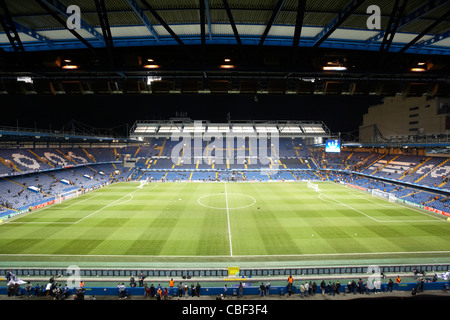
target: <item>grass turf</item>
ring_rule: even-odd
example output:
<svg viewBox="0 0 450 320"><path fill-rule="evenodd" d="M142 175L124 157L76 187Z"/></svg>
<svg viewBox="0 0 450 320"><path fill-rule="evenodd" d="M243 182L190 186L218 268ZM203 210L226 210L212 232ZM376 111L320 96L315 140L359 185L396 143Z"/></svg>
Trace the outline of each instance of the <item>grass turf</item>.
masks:
<svg viewBox="0 0 450 320"><path fill-rule="evenodd" d="M430 262L450 262L450 223L435 214L391 203L334 183L319 183L320 193L310 189L302 182L244 183L151 183L139 189L139 183L118 183L65 202L14 219L0 225L0 256L3 263L27 264L74 263L100 266L110 263L126 264L131 263L165 263L165 267L203 263L252 263L259 267L264 262L281 263L313 263L342 264L372 261L420 262L422 258Z"/></svg>

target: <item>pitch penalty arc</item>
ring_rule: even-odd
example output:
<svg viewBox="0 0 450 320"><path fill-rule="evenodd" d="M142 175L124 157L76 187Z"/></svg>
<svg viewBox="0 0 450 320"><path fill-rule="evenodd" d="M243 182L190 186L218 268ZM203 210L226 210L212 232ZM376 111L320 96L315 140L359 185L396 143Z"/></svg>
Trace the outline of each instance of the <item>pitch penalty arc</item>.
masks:
<svg viewBox="0 0 450 320"><path fill-rule="evenodd" d="M231 210L244 209L252 206L256 203L256 199L254 197L247 195L239 193L227 193L226 195L222 193L216 193L212 194L209 194L202 196L197 199L197 203L202 206L205 207L212 209L223 210ZM221 196L223 196L227 201L230 195L233 197L234 196L238 196L247 198L253 201L249 204L244 206L234 207L227 206L223 207L215 206L211 206L204 204L201 200L208 197Z"/></svg>

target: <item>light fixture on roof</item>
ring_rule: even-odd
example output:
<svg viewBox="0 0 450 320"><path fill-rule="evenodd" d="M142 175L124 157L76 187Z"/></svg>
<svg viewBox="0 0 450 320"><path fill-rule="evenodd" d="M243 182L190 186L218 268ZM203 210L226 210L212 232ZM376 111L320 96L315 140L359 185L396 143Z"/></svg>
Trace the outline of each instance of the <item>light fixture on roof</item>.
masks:
<svg viewBox="0 0 450 320"><path fill-rule="evenodd" d="M323 66L323 70L326 71L346 71L347 69L346 67L341 64L343 63L335 62L328 62L326 66Z"/></svg>
<svg viewBox="0 0 450 320"><path fill-rule="evenodd" d="M160 68L160 65L157 64L153 58L147 58L139 57L139 65L144 68L147 69L156 69Z"/></svg>
<svg viewBox="0 0 450 320"><path fill-rule="evenodd" d="M62 67L62 69L71 70L78 69L79 67L78 65L72 64L64 64Z"/></svg>
<svg viewBox="0 0 450 320"><path fill-rule="evenodd" d="M226 69L233 69L235 66L231 64L223 64L219 66L221 67L219 68Z"/></svg>
<svg viewBox="0 0 450 320"><path fill-rule="evenodd" d="M410 69L411 72L425 72L431 69L434 65L430 60L426 60L428 61L421 61L417 62L417 64L411 68Z"/></svg>
<svg viewBox="0 0 450 320"><path fill-rule="evenodd" d="M58 56L55 62L56 65L62 69L69 70L74 70L79 68L80 66L70 58Z"/></svg>
<svg viewBox="0 0 450 320"><path fill-rule="evenodd" d="M148 64L144 64L143 67L143 68L150 69L158 69L160 66L156 64L152 64L146 63Z"/></svg>

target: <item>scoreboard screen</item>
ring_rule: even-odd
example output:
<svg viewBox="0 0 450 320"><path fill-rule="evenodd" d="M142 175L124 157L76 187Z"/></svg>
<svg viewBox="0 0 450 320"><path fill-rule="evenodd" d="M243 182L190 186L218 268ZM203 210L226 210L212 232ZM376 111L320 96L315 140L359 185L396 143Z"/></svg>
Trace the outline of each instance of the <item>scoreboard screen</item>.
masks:
<svg viewBox="0 0 450 320"><path fill-rule="evenodd" d="M325 152L335 153L339 153L341 150L340 140L338 139L331 139L325 141Z"/></svg>

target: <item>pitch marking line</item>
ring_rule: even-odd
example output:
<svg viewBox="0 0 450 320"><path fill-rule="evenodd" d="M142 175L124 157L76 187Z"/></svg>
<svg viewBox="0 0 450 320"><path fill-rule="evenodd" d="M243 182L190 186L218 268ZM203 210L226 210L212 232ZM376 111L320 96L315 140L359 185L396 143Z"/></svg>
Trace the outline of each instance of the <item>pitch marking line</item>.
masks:
<svg viewBox="0 0 450 320"><path fill-rule="evenodd" d="M4 223L27 224L29 223L34 224L76 224L81 221L106 208L113 205L118 201L128 196L132 196L132 194L143 189L136 189L130 193L126 195L125 195L118 199L99 209L76 221L72 222L68 222L48 221L23 221L25 222L17 221L8 221ZM122 203L124 203L129 201L132 199L130 199ZM157 185L156 184L153 188L157 187ZM44 209L49 209L47 208L41 208ZM88 200L89 199L84 199L84 200ZM92 197L88 198L92 198L94 197Z"/></svg>
<svg viewBox="0 0 450 320"><path fill-rule="evenodd" d="M230 251L230 256L233 256L232 245L232 239L231 234L230 221L229 214L228 199L227 188L227 184L225 181L225 194L226 204L227 214L228 232L229 237Z"/></svg>
<svg viewBox="0 0 450 320"><path fill-rule="evenodd" d="M229 207L228 205L228 210L232 210L248 208L256 203L256 199L253 197L245 194L237 193L227 193L227 195L236 195L238 196L250 198L253 202L250 204L245 206L235 207ZM205 204L201 202L201 199L212 196L216 196L218 195L222 196L225 194L221 193L216 193L212 194L209 194L202 196L197 199L197 203L202 206L212 209L227 210L227 207L218 207L205 205Z"/></svg>
<svg viewBox="0 0 450 320"><path fill-rule="evenodd" d="M351 206L339 201L340 200L334 199L334 198L322 193L320 193L319 198L321 194L322 195L331 199L336 202L353 210L361 214L370 219L374 220L375 222L382 223L395 223L414 222L447 222L444 220L439 219L435 220L386 220L388 221L383 220L379 220L375 218L374 218L367 214L361 211L356 209ZM325 200L323 199L321 198L321 200Z"/></svg>
<svg viewBox="0 0 450 320"><path fill-rule="evenodd" d="M52 208L48 208L48 209L57 210L63 210L71 207L80 203L91 199L103 194L104 193L99 193L97 194L85 199L82 199L82 200L69 205L69 206L64 207L60 207L60 208L56 206Z"/></svg>
<svg viewBox="0 0 450 320"><path fill-rule="evenodd" d="M425 211L419 210L415 208L399 204L395 204L395 207L387 206L380 203L376 202L371 199L368 199L368 197L373 197L361 190L355 189L356 190L351 190L346 188L345 191L350 194L353 195L357 196L361 198L379 205L385 207L390 207L393 209L397 208L396 207L408 209L433 218L439 221L425 220L414 220L410 221L406 220L396 221L380 221L383 222L448 222L448 221L432 214L432 213ZM377 198L382 201L387 201L381 198ZM361 195L359 196L355 193L360 193ZM339 185L343 188L345 188L346 187Z"/></svg>
<svg viewBox="0 0 450 320"><path fill-rule="evenodd" d="M307 257L330 256L359 256L364 255L368 256L373 255L402 255L445 254L449 254L450 251L417 251L415 252L371 252L349 253L328 253L306 254L295 254L273 255L235 255L232 257ZM229 257L229 255L84 255L62 254L0 254L0 256L11 256L50 257L84 257L82 258L91 257L122 257L127 258L133 257L137 257L176 258L218 258Z"/></svg>
<svg viewBox="0 0 450 320"><path fill-rule="evenodd" d="M135 192L142 190L142 188L137 188L137 189L126 195L125 195L118 199L101 208L90 214L82 218L75 222L72 223L75 224L76 224L93 215L106 208L114 205L115 203L128 196L132 196ZM129 200L125 202L127 202L132 199L129 199ZM154 188L158 186L156 184L156 186Z"/></svg>

